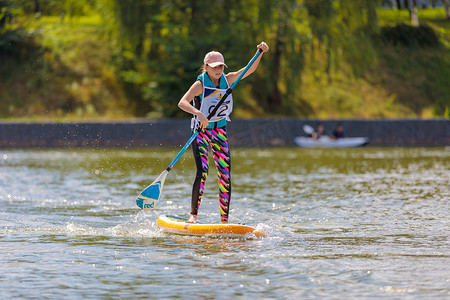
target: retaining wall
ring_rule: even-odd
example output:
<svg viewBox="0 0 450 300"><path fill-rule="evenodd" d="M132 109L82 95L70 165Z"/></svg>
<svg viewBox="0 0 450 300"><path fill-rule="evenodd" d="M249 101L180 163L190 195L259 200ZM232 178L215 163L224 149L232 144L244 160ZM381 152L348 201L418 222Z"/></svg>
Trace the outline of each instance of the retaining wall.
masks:
<svg viewBox="0 0 450 300"><path fill-rule="evenodd" d="M190 124L190 119L167 120L140 120L132 122L61 123L0 123L0 148L26 148L35 147L46 148L111 147L143 147L166 146L183 146L190 136L189 128ZM320 123L324 124L326 133L330 134L338 123L343 124L347 137L363 136L369 138L369 146L450 146L450 121L446 120L378 120L374 121L362 120L329 120L325 121L281 118L276 119L233 120L228 126L230 144L234 147L253 147L294 146L294 137L306 135L301 128L306 124L316 127Z"/></svg>

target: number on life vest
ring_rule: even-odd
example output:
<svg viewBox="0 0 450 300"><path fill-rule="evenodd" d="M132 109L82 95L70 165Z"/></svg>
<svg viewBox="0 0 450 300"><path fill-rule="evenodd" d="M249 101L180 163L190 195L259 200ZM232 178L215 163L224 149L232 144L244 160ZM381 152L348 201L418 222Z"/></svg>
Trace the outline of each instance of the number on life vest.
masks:
<svg viewBox="0 0 450 300"><path fill-rule="evenodd" d="M225 101L219 109L217 113L216 114L217 117L225 117L228 110L228 105L226 105L230 103L230 101ZM211 105L209 108L208 113L210 113L214 110L215 106L216 105Z"/></svg>

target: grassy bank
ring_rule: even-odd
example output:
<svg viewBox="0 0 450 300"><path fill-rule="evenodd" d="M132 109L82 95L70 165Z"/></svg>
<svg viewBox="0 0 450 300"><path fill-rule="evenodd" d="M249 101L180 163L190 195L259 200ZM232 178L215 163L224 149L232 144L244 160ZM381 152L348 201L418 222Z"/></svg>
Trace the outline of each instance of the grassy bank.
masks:
<svg viewBox="0 0 450 300"><path fill-rule="evenodd" d="M374 61L366 64L355 61L364 70L362 76L351 76L352 65L341 65L339 70L335 70L330 83L327 78L315 76L311 68L307 68L303 75L304 89L303 97L312 107L318 118L419 118L449 117L448 109L450 105L450 84L448 84L450 76L450 22L445 20L445 11L440 9L419 10L419 17L421 24L430 26L438 35L441 46L436 48L428 47L404 47L387 44L374 37L374 47L367 49L375 52ZM409 24L409 14L407 10L400 11L396 10L380 9L378 13L380 27L389 26L394 26L400 23Z"/></svg>
<svg viewBox="0 0 450 300"><path fill-rule="evenodd" d="M397 96L397 101L404 106L408 106L415 116L430 117L438 115L449 118L450 98L450 21L446 20L444 9L421 9L419 13L420 24L431 27L438 35L441 46L436 48L420 48L386 47L379 50L380 63L375 70L380 72L381 82L385 88ZM380 26L392 26L401 22L409 23L409 15L408 11L388 10L379 10Z"/></svg>
<svg viewBox="0 0 450 300"><path fill-rule="evenodd" d="M133 101L128 96L112 61L114 55L110 32L105 23L97 14L89 17L66 18L54 17L43 17L27 20L25 26L28 31L28 37L35 48L33 53L24 57L4 60L0 67L0 117L27 120L73 120L133 118ZM374 37L373 46L367 49L374 52L373 59L369 62L353 61L354 65L341 64L339 69L334 69L330 78L322 75L313 67L314 61L306 60L306 67L302 73L302 92L299 98L305 107L302 116L317 118L421 118L448 117L450 104L450 86L447 81L450 76L450 22L446 21L444 9L419 10L419 21L429 26L438 34L441 47L400 47L387 44ZM380 26L393 26L401 22L409 24L409 15L407 11L380 9L378 13ZM271 116L270 112L258 110L257 99L248 99L249 103L254 103L255 109L242 111L237 108L234 113L236 117ZM357 74L351 71L356 67L362 70Z"/></svg>

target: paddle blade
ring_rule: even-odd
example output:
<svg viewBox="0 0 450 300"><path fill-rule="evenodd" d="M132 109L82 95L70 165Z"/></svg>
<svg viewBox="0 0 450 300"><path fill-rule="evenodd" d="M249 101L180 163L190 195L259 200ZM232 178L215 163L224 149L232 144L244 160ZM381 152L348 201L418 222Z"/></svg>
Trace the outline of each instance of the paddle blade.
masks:
<svg viewBox="0 0 450 300"><path fill-rule="evenodd" d="M314 128L309 125L305 124L303 127L303 129L305 133L310 135L314 132Z"/></svg>
<svg viewBox="0 0 450 300"><path fill-rule="evenodd" d="M149 211L153 209L159 200L162 193L162 190L166 176L168 175L168 171L164 170L154 181L154 182L141 192L136 199L137 206L145 211Z"/></svg>

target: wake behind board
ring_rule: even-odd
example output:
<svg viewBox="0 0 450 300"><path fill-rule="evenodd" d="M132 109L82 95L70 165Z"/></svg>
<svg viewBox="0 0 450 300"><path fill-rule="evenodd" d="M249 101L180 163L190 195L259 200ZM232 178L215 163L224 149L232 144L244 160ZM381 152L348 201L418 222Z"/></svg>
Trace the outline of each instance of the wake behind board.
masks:
<svg viewBox="0 0 450 300"><path fill-rule="evenodd" d="M218 235L235 236L254 235L258 237L264 236L264 232L260 231L253 227L239 224L211 224L197 223L193 224L189 223L186 223L186 219L178 218L179 217L160 215L157 221L158 226L164 230L168 232L180 234L195 235Z"/></svg>

